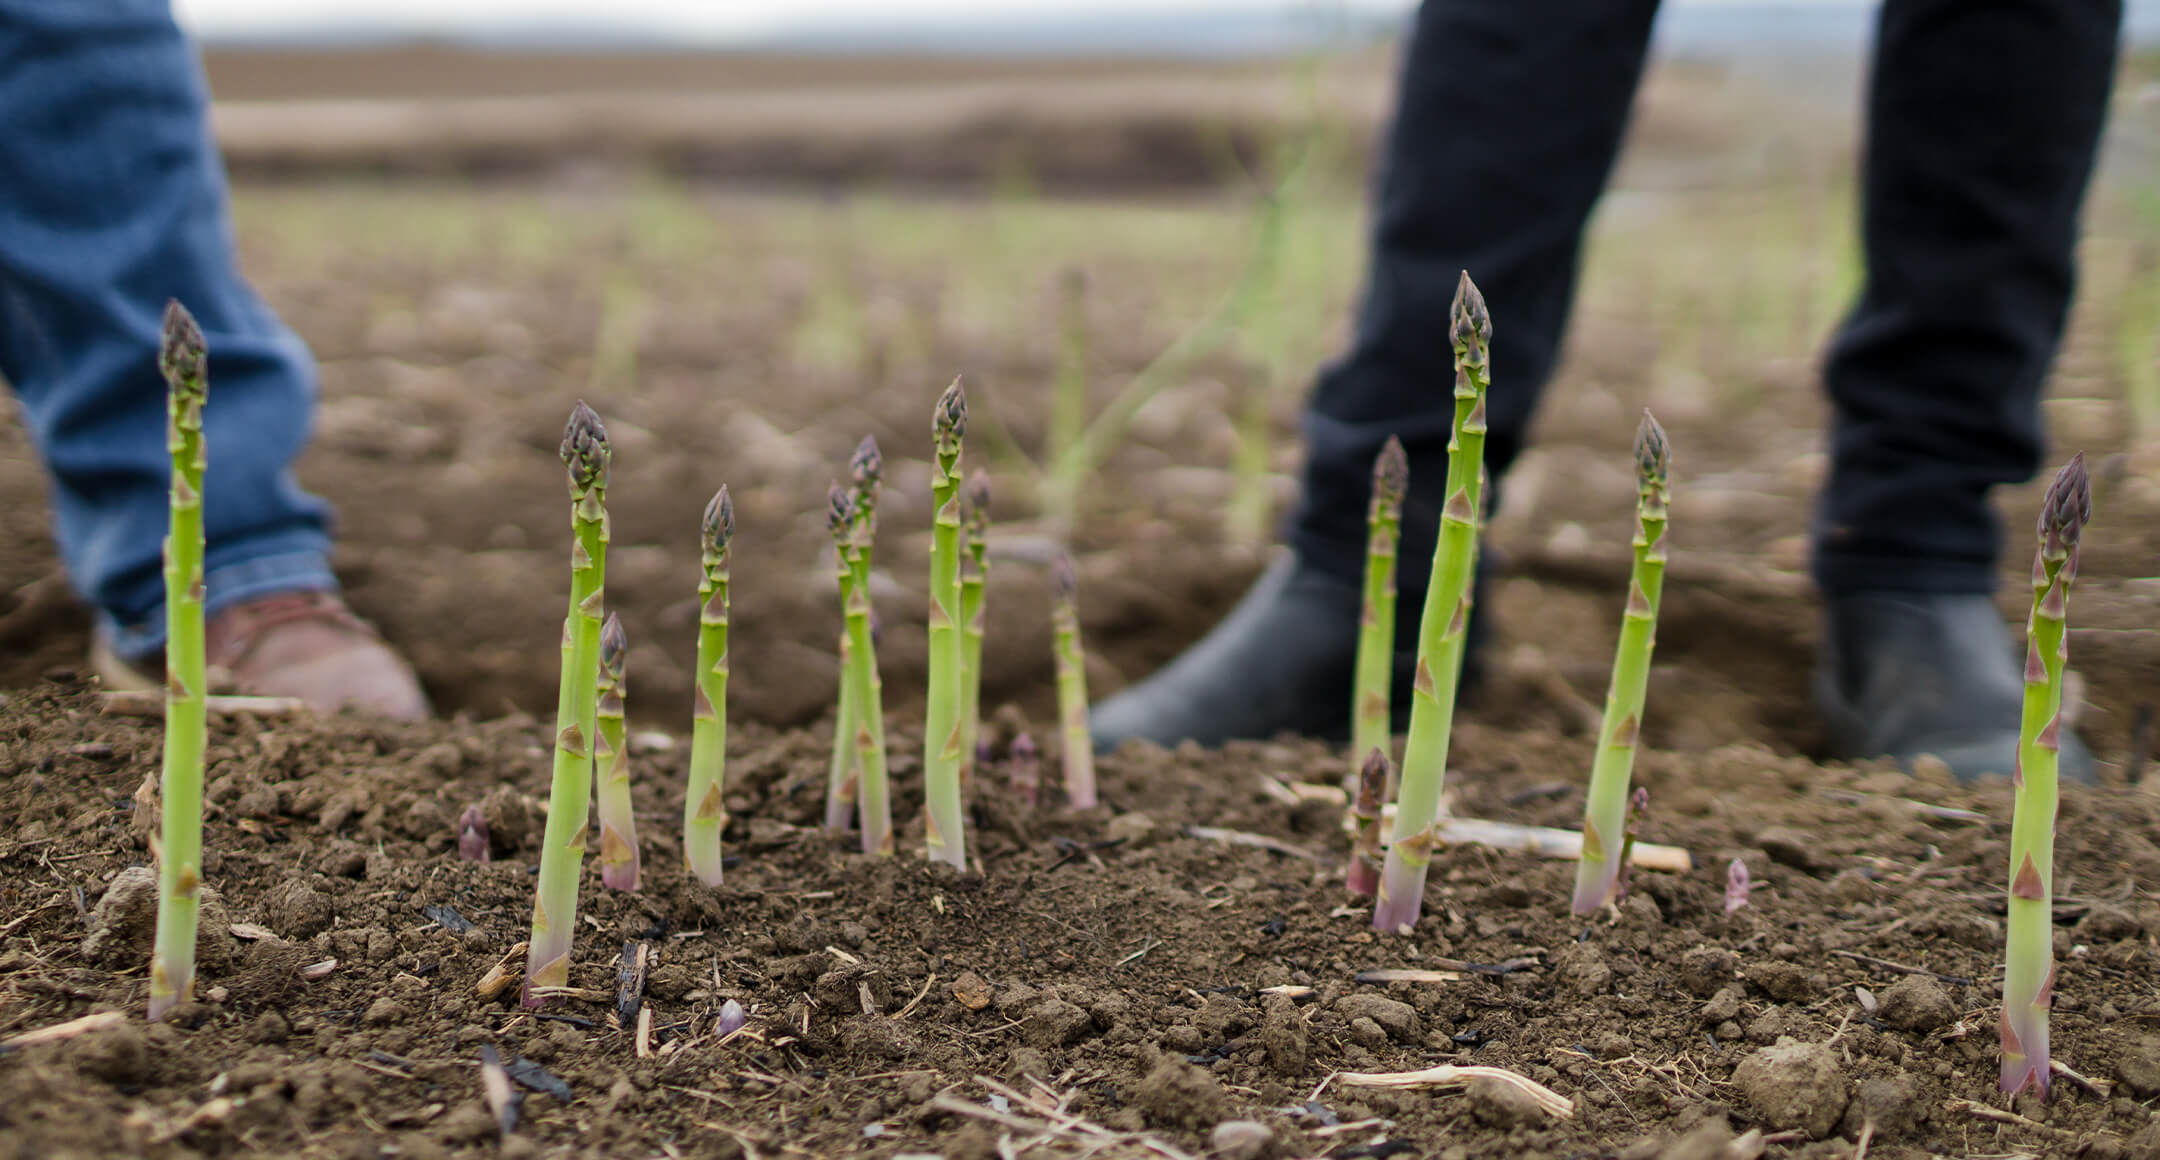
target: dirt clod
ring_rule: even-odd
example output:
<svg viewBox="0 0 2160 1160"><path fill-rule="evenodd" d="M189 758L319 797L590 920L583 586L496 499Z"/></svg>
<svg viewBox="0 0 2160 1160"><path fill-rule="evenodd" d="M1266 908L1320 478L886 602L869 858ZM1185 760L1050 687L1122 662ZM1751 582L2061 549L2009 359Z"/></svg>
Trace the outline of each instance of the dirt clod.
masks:
<svg viewBox="0 0 2160 1160"><path fill-rule="evenodd" d="M1093 1030L1093 1019L1087 1011L1067 1001L1053 998L1036 1005L1023 1022L1021 1033L1031 1045L1046 1049L1066 1046L1079 1041Z"/></svg>
<svg viewBox="0 0 2160 1160"><path fill-rule="evenodd" d="M1359 1019L1367 1019L1384 1031L1387 1036L1402 1042L1414 1042L1419 1034L1419 1020L1416 1010L1408 1004L1379 995L1367 993L1346 995L1335 1003L1335 1012L1355 1024Z"/></svg>
<svg viewBox="0 0 2160 1160"><path fill-rule="evenodd" d="M1519 1086L1490 1076L1481 1076L1469 1082L1465 1094L1466 1104L1471 1115L1486 1126L1502 1132L1539 1125L1547 1115L1530 1094Z"/></svg>
<svg viewBox="0 0 2160 1160"><path fill-rule="evenodd" d="M2112 1057L2112 1069L2116 1077L2130 1094L2140 1099L2150 1098L2160 1094L2160 1037L2149 1035L2134 1035L2121 1042Z"/></svg>
<svg viewBox="0 0 2160 1160"><path fill-rule="evenodd" d="M146 866L134 866L121 871L108 885L92 913L89 931L82 943L82 954L91 961L110 965L125 960L140 960L148 958L155 936L158 879L156 870Z"/></svg>
<svg viewBox="0 0 2160 1160"><path fill-rule="evenodd" d="M326 929L335 921L336 911L333 900L306 877L291 877L274 887L264 901L262 911L264 923L282 937L289 940L307 939Z"/></svg>
<svg viewBox="0 0 2160 1160"><path fill-rule="evenodd" d="M1135 1102L1147 1123L1157 1127L1196 1130L1223 1121L1229 1114L1229 1101L1219 1082L1205 1070L1175 1057L1165 1057L1141 1080Z"/></svg>
<svg viewBox="0 0 2160 1160"><path fill-rule="evenodd" d="M1682 956L1680 963L1680 981L1684 990L1698 998L1709 998L1731 981L1738 964L1738 957L1723 947L1702 946L1691 949Z"/></svg>
<svg viewBox="0 0 2160 1160"><path fill-rule="evenodd" d="M1820 1044L1796 1042L1788 1038L1754 1052L1735 1069L1732 1081L1771 1127L1780 1130L1801 1130L1817 1140L1826 1137L1837 1124L1848 1103L1847 1085L1834 1052Z"/></svg>
<svg viewBox="0 0 2160 1160"><path fill-rule="evenodd" d="M1879 1016L1886 1023L1901 1030L1924 1033L1953 1022L1958 1016L1957 1007L1945 989L1933 978L1921 975L1908 975L1879 994Z"/></svg>
<svg viewBox="0 0 2160 1160"><path fill-rule="evenodd" d="M1554 958L1554 971L1556 980L1565 991L1579 998L1587 998L1604 993L1611 985L1613 973L1602 951L1595 946L1579 943L1568 946Z"/></svg>

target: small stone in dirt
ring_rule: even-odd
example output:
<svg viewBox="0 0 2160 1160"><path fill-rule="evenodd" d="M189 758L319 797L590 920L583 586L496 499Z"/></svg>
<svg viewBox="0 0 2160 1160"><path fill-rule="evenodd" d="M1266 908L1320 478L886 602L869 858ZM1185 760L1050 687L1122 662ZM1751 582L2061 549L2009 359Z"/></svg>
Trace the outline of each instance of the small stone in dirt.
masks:
<svg viewBox="0 0 2160 1160"><path fill-rule="evenodd" d="M1198 1053L1205 1045L1205 1038L1197 1028L1188 1023L1177 1023L1162 1029L1158 1036L1160 1044L1165 1049L1188 1055ZM1381 1042L1385 1042L1385 1034L1374 1024L1373 1029Z"/></svg>
<svg viewBox="0 0 2160 1160"><path fill-rule="evenodd" d="M1413 1042L1419 1035L1419 1018L1415 1009L1408 1004L1368 992L1344 996L1335 1003L1335 1012L1354 1023L1359 1018L1369 1019L1397 1041Z"/></svg>
<svg viewBox="0 0 2160 1160"><path fill-rule="evenodd" d="M1275 1154L1276 1144L1274 1133L1265 1124L1248 1120L1231 1120L1217 1124L1209 1136L1213 1155L1221 1160L1266 1160Z"/></svg>
<svg viewBox="0 0 2160 1160"><path fill-rule="evenodd" d="M1700 1014L1701 1021L1706 1025L1715 1025L1735 1020L1740 1012L1743 993L1737 985L1728 985L1717 991L1704 1006Z"/></svg>
<svg viewBox="0 0 2160 1160"><path fill-rule="evenodd" d="M1807 969L1793 963L1772 961L1755 964L1747 972L1747 979L1779 1002L1798 1003L1811 1002L1821 991L1819 981Z"/></svg>
<svg viewBox="0 0 2160 1160"><path fill-rule="evenodd" d="M1756 844L1773 862L1811 873L1823 869L1826 865L1821 856L1819 842L1790 827L1772 827L1761 832L1756 839Z"/></svg>
<svg viewBox="0 0 2160 1160"><path fill-rule="evenodd" d="M335 921L335 908L331 899L305 877L290 877L273 887L263 903L263 914L266 924L284 938L291 940L307 939L327 928Z"/></svg>
<svg viewBox="0 0 2160 1160"><path fill-rule="evenodd" d="M1059 999L1050 999L1034 1007L1019 1030L1028 1043L1041 1048L1063 1047L1079 1041L1093 1029L1093 1020L1087 1011L1072 1003Z"/></svg>
<svg viewBox="0 0 2160 1160"><path fill-rule="evenodd" d="M1566 992L1580 998L1587 998L1602 994L1609 988L1613 975L1601 950L1586 944L1576 943L1568 946L1555 957L1554 966L1555 979Z"/></svg>
<svg viewBox="0 0 2160 1160"><path fill-rule="evenodd" d="M1911 1032L1928 1032L1954 1021L1958 1014L1956 1006L1943 987L1930 977L1922 975L1908 975L1878 995L1879 1017L1892 1027Z"/></svg>
<svg viewBox="0 0 2160 1160"><path fill-rule="evenodd" d="M963 971L953 982L951 992L956 1001L968 1009L978 1011L990 1006L992 998L990 987L981 976L972 971Z"/></svg>
<svg viewBox="0 0 2160 1160"><path fill-rule="evenodd" d="M407 1012L405 1007L394 999L384 997L376 999L367 1009L363 1017L363 1023L372 1026L383 1026L393 1024L404 1018Z"/></svg>
<svg viewBox="0 0 2160 1160"><path fill-rule="evenodd" d="M87 959L104 964L147 957L154 939L157 903L157 871L151 867L136 866L123 869L108 885L93 911L89 932L80 948Z"/></svg>
<svg viewBox="0 0 2160 1160"><path fill-rule="evenodd" d="M1371 1018L1362 1016L1350 1021L1349 1031L1352 1041L1369 1049L1377 1049L1387 1045L1389 1038L1385 1030Z"/></svg>
<svg viewBox="0 0 2160 1160"><path fill-rule="evenodd" d="M1698 998L1708 998L1731 981L1738 964L1738 957L1732 952L1721 947L1699 946L1684 953L1679 964L1680 984L1688 993Z"/></svg>
<svg viewBox="0 0 2160 1160"><path fill-rule="evenodd" d="M1489 1127L1502 1132L1539 1125L1546 1119L1546 1113L1529 1093L1519 1086L1490 1076L1479 1076L1468 1085L1465 1095L1468 1109L1473 1118Z"/></svg>
<svg viewBox="0 0 2160 1160"><path fill-rule="evenodd" d="M1777 1130L1800 1130L1816 1140L1826 1137L1840 1120L1848 1102L1846 1083L1833 1051L1821 1044L1801 1043L1788 1038L1754 1052L1735 1069L1732 1081L1770 1126Z"/></svg>
<svg viewBox="0 0 2160 1160"><path fill-rule="evenodd" d="M2130 1094L2140 1099L2160 1095L2160 1038L2142 1035L2127 1039L2118 1046L2113 1059L2113 1073Z"/></svg>
<svg viewBox="0 0 2160 1160"><path fill-rule="evenodd" d="M1135 1103L1148 1123L1159 1128L1181 1128L1193 1130L1222 1121L1230 1110L1229 1100L1217 1080L1208 1072L1183 1060L1166 1056L1141 1080Z"/></svg>

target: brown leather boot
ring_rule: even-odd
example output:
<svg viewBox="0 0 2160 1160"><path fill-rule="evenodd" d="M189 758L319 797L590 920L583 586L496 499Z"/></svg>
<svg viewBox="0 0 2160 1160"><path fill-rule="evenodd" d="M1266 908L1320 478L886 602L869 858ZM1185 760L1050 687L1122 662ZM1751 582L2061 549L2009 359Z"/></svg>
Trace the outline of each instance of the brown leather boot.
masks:
<svg viewBox="0 0 2160 1160"><path fill-rule="evenodd" d="M226 609L209 620L205 627L206 657L214 685L229 683L233 690L254 695L294 697L325 714L350 706L402 720L420 720L429 716L429 706L411 667L333 593L304 591L275 594ZM162 662L153 657L137 665L120 659L100 639L94 652L95 667L109 688L162 690L162 682L149 674Z"/></svg>

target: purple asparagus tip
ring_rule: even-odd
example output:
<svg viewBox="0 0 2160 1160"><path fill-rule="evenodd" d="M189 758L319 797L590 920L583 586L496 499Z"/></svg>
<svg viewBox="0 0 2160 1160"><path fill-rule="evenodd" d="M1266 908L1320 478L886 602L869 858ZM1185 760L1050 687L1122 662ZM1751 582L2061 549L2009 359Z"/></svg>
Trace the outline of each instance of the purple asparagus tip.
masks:
<svg viewBox="0 0 2160 1160"><path fill-rule="evenodd" d="M560 456L569 472L574 487L583 490L605 480L611 456L607 435L599 416L581 399L574 408L566 427L560 449Z"/></svg>
<svg viewBox="0 0 2160 1160"><path fill-rule="evenodd" d="M964 436L967 414L965 392L960 378L956 377L940 396L933 418L933 433L941 447L950 442L956 442Z"/></svg>
<svg viewBox="0 0 2160 1160"><path fill-rule="evenodd" d="M1474 340L1480 345L1489 345L1492 335L1492 325L1485 299L1465 269L1460 275L1457 290L1450 309L1452 342L1458 346L1466 346Z"/></svg>
<svg viewBox="0 0 2160 1160"><path fill-rule="evenodd" d="M175 390L200 391L204 380L206 355L206 341L198 324L190 312L176 299L169 299L164 312L159 357L161 373Z"/></svg>
<svg viewBox="0 0 2160 1160"><path fill-rule="evenodd" d="M1050 585L1054 599L1060 603L1069 602L1075 598L1077 590L1077 577L1070 556L1060 551L1054 558L1051 565Z"/></svg>
<svg viewBox="0 0 2160 1160"><path fill-rule="evenodd" d="M457 846L460 857L464 860L478 862L491 862L491 853L489 828L484 815L478 805L469 805L459 817L457 833Z"/></svg>
<svg viewBox="0 0 2160 1160"><path fill-rule="evenodd" d="M969 509L971 524L979 529L987 526L992 496L990 477L986 469L978 466L969 476L965 488L964 497Z"/></svg>
<svg viewBox="0 0 2160 1160"><path fill-rule="evenodd" d="M599 665L604 672L611 677L619 680L624 671L627 646L627 637L618 615L611 612L603 625L600 638Z"/></svg>
<svg viewBox="0 0 2160 1160"><path fill-rule="evenodd" d="M724 1038L740 1030L746 1025L747 1019L745 1010L737 1000L730 998L723 1003L715 1028L715 1037Z"/></svg>
<svg viewBox="0 0 2160 1160"><path fill-rule="evenodd" d="M1406 454L1399 439L1391 435L1376 458L1374 468L1374 486L1376 492L1390 499L1400 499L1407 491L1409 472Z"/></svg>
<svg viewBox="0 0 2160 1160"><path fill-rule="evenodd" d="M845 536L850 527L854 509L854 503L847 490L836 482L831 484L828 493L828 528L836 539Z"/></svg>
<svg viewBox="0 0 2160 1160"><path fill-rule="evenodd" d="M1368 754L1360 771L1354 810L1358 817L1377 818L1381 816L1390 762L1383 749L1375 747Z"/></svg>
<svg viewBox="0 0 2160 1160"><path fill-rule="evenodd" d="M1669 468L1669 452L1665 431L1646 408L1636 434L1634 447L1639 484L1643 488L1662 487L1667 483Z"/></svg>
<svg viewBox="0 0 2160 1160"><path fill-rule="evenodd" d="M1013 793L1023 806L1032 808L1038 804L1041 784L1041 767L1039 751L1030 734L1023 731L1016 736L1008 749L1009 777Z"/></svg>
<svg viewBox="0 0 2160 1160"><path fill-rule="evenodd" d="M1730 862L1725 893L1725 914L1730 915L1748 904L1751 887L1751 876L1744 861L1736 857Z"/></svg>
<svg viewBox="0 0 2160 1160"><path fill-rule="evenodd" d="M857 489L866 490L877 485L882 477L882 456L874 436L866 435L858 445L850 460L851 479Z"/></svg>
<svg viewBox="0 0 2160 1160"><path fill-rule="evenodd" d="M735 515L731 497L727 486L723 485L709 502L703 514L702 527L705 551L716 555L727 550L731 541L735 522Z"/></svg>
<svg viewBox="0 0 2160 1160"><path fill-rule="evenodd" d="M2049 550L2076 549L2083 526L2091 519L2092 498L2090 480L2083 453L2079 452L2057 473L2047 490L2039 516L2038 536Z"/></svg>

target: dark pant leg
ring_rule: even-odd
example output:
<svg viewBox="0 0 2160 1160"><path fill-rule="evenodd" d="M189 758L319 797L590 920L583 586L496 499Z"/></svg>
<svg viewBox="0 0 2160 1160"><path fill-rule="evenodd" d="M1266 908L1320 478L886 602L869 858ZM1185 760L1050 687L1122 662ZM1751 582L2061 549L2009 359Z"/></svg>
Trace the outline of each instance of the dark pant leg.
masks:
<svg viewBox="0 0 2160 1160"><path fill-rule="evenodd" d="M1814 572L1828 593L1889 589L1982 594L1994 588L2001 535L1986 498L1991 485L2031 479L2041 456L2040 394L2063 329L2075 282L2074 251L2078 220L2112 83L2122 11L2120 0L1886 0L1867 102L1868 130L1863 179L1863 232L1868 268L1864 293L1832 346L1824 374L1835 410L1832 472L1818 511Z"/></svg>
<svg viewBox="0 0 2160 1160"><path fill-rule="evenodd" d="M1354 581L1361 573L1372 460L1391 433L1402 438L1412 467L1399 573L1408 608L1416 609L1434 548L1453 408L1448 309L1460 272L1467 269L1488 300L1494 325L1487 464L1496 480L1518 453L1538 396L1552 369L1570 308L1583 225L1609 177L1643 67L1657 0L1425 0L1415 20L1380 178L1367 282L1351 351L1321 374L1306 416L1308 460L1289 539L1305 563ZM1417 617L1400 618L1413 633Z"/></svg>

